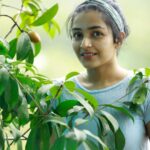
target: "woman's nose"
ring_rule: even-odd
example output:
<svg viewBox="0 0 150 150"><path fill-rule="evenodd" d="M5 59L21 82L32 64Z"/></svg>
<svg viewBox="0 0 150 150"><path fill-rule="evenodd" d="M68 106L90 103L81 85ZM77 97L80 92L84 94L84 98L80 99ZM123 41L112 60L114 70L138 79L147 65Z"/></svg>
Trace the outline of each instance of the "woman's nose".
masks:
<svg viewBox="0 0 150 150"><path fill-rule="evenodd" d="M92 47L92 43L91 39L90 39L86 37L87 38L83 38L83 39L80 46L81 48L86 50L88 48Z"/></svg>

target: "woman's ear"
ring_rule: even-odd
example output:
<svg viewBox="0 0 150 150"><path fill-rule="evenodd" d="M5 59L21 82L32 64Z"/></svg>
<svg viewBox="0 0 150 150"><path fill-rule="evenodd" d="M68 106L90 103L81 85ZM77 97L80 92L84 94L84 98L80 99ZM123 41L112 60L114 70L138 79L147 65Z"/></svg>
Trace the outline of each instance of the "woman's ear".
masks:
<svg viewBox="0 0 150 150"><path fill-rule="evenodd" d="M118 48L116 49L120 48L125 38L125 33L123 32L119 32L118 38L115 39L116 48Z"/></svg>

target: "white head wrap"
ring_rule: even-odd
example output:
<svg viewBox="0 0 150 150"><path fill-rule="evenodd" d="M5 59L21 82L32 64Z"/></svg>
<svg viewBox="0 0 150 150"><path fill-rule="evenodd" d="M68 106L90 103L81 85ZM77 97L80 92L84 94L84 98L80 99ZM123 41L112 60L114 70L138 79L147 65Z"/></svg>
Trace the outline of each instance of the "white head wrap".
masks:
<svg viewBox="0 0 150 150"><path fill-rule="evenodd" d="M115 22L120 31L120 32L124 32L124 25L121 17L119 13L108 3L104 0L87 0L96 5L100 5L101 6L108 11L108 12L112 18Z"/></svg>

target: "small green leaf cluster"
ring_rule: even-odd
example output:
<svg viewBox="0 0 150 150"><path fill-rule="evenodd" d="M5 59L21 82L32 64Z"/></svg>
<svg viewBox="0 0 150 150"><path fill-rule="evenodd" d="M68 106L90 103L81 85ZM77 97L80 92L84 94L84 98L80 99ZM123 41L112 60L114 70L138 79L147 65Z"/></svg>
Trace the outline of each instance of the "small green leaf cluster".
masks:
<svg viewBox="0 0 150 150"><path fill-rule="evenodd" d="M54 34L50 34L51 30L58 29L60 33L59 27L54 18L58 10L58 3L47 9L42 7L42 0L21 0L22 4L19 13L17 7L17 15L12 16L5 14L1 11L0 17L6 17L12 20L13 24L14 23L4 38L0 38L0 149L13 149L12 145L15 143L19 150L22 149L22 141L27 140L26 149L31 149L30 138L37 136L42 138L37 139L41 142L38 142L36 138L35 141L31 140L32 145L36 144L36 142L40 143L32 149L48 149L48 145L49 141L48 139L50 135L48 130L50 129L48 123L44 123L45 119L42 118L47 117L47 110L45 105L50 104L49 97L45 100L38 91L40 87L44 85L51 84L51 82L48 78L43 75L39 74L37 68L33 65L35 57L40 53L41 49L41 42L39 37L36 36L38 35L34 30L33 32L31 28L39 26L44 27L46 24L50 26L46 31L51 37L54 37ZM18 29L15 37L14 37L8 42L6 39L11 33L16 26ZM15 8L8 5L3 4L2 7L4 7ZM25 133L20 129L29 127ZM28 138L28 132L31 130L30 136ZM34 130L30 129L34 128Z"/></svg>
<svg viewBox="0 0 150 150"><path fill-rule="evenodd" d="M25 0L21 2L23 3L22 4L24 9L22 9L20 15L19 13L20 20L21 20L19 25L21 28L22 29L26 31L29 31L31 27L35 27L39 26L43 27L46 32L51 36L49 37L54 37L58 31L58 33L60 33L60 29L58 24L55 20L54 18L58 11L58 4L56 4L51 7L47 9L43 8L41 2L42 1L30 0ZM20 33L19 29L18 31L18 35ZM16 15L17 17L17 14Z"/></svg>
<svg viewBox="0 0 150 150"><path fill-rule="evenodd" d="M125 102L125 105L128 106L129 109L138 113L141 113L139 109L139 106L143 104L144 104L145 101L148 93L149 91L149 87L148 82L149 84L150 69L148 68L144 68L140 69L137 70L136 68L134 71L135 75L131 80L130 82L127 90L130 95L131 92L135 93L133 95L132 102Z"/></svg>

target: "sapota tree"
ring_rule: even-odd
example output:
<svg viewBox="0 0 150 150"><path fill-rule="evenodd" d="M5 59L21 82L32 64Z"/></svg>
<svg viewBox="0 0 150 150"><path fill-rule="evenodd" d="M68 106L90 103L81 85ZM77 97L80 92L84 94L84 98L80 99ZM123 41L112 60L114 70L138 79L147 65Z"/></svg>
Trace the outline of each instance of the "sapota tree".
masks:
<svg viewBox="0 0 150 150"><path fill-rule="evenodd" d="M119 107L112 105L114 104L100 105L94 97L80 89L76 88L75 84L68 79L74 75L79 74L76 72L72 72L67 74L63 82L59 84L55 84L42 74L39 74L37 68L33 65L37 55L40 55L41 45L40 35L35 31L37 26L43 28L52 38L56 32L60 32L59 26L54 18L58 10L58 5L57 3L47 8L43 8L42 0L20 0L21 4L20 6L15 7L5 4L4 0L0 1L1 8L5 9L5 7L12 9L17 10L16 14L12 16L9 14L4 14L1 10L0 17L6 17L12 21L12 25L4 37L0 37L0 150L8 149L12 149L12 145L16 144L18 150L24 149L29 150L76 150L82 144L85 149L98 150L98 145L95 144L92 139L96 140L101 148L104 150L109 150L109 146L106 135L110 132L114 135L114 143L110 143L118 150L122 150L125 143L125 139L123 134L116 119L104 109L108 107L115 109L126 115L134 121L134 118L132 117L131 110L138 111L138 105L143 104L148 91L146 84L148 79L143 80L144 77L150 75L150 69L146 68L142 71L135 71L135 77L131 80L128 94L133 91L136 90L133 101L129 103L124 103ZM87 123L92 117L96 117L99 121L98 123L100 135L99 137L95 135L86 129L82 130L77 126ZM59 101L59 98L64 89L68 91L68 94L72 95L75 98L65 101ZM8 41L8 37L13 32L17 32L12 39ZM76 117L80 111L84 113L84 117ZM135 87L134 84L137 80L141 80L140 84ZM21 143L25 140L25 146Z"/></svg>

